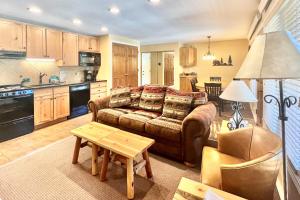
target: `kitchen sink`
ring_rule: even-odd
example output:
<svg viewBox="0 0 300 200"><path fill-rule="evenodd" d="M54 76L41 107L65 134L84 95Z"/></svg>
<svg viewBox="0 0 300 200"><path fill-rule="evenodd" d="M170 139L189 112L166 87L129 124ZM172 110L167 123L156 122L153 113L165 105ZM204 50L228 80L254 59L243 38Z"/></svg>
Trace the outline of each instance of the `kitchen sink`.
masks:
<svg viewBox="0 0 300 200"><path fill-rule="evenodd" d="M57 86L61 84L48 83L44 83L46 84L39 84L27 86L30 87L46 87Z"/></svg>

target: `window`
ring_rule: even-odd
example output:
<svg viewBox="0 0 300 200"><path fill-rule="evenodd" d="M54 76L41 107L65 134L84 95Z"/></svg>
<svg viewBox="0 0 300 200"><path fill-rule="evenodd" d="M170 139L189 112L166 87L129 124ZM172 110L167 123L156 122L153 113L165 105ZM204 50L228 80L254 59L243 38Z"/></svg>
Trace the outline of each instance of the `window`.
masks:
<svg viewBox="0 0 300 200"><path fill-rule="evenodd" d="M272 19L266 27L265 26L264 32L272 32L274 31L285 30L290 32L294 42L300 53L300 0L286 0L285 2L279 11ZM300 172L300 110L300 106L299 102L296 106L293 106L289 109L287 109L288 122L286 124L286 144L287 154L293 165L296 170ZM278 119L278 107L274 104L264 104L264 112L263 117L265 122L269 129L276 133L280 134L281 130L280 123ZM300 100L300 80L285 80L284 83L284 96L295 96L298 101ZM271 94L279 96L279 89L278 82L273 80L265 80L264 83L264 95ZM300 69L300 62L299 64L299 71Z"/></svg>

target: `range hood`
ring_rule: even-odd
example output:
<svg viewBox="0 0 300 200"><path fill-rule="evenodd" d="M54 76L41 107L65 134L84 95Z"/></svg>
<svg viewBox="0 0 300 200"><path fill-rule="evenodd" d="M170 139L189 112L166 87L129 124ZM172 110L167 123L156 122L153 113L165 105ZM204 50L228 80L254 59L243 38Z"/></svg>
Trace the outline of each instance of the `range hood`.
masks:
<svg viewBox="0 0 300 200"><path fill-rule="evenodd" d="M5 51L1 50L0 53L0 59L25 59L26 57L26 52L16 51Z"/></svg>

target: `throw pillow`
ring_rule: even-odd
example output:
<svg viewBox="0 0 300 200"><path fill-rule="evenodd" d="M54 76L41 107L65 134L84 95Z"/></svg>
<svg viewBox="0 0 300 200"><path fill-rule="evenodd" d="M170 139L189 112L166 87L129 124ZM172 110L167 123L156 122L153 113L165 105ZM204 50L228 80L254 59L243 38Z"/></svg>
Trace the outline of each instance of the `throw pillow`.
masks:
<svg viewBox="0 0 300 200"><path fill-rule="evenodd" d="M129 107L138 109L139 108L139 104L142 92L143 92L144 87L142 86L138 87L134 87L130 88L130 93L131 103Z"/></svg>
<svg viewBox="0 0 300 200"><path fill-rule="evenodd" d="M141 109L155 112L161 112L163 107L164 99L166 90L166 86L152 85L146 85L142 93L140 101L139 106Z"/></svg>
<svg viewBox="0 0 300 200"><path fill-rule="evenodd" d="M193 92L191 93L194 98L192 105L192 107L193 109L199 106L199 105L203 105L207 103L208 102L207 93L205 92Z"/></svg>
<svg viewBox="0 0 300 200"><path fill-rule="evenodd" d="M180 93L180 92L170 88L168 88L166 94L165 101L163 109L163 113L162 116L164 117L171 118L175 119L182 120L190 113L193 100L193 96L190 95L192 94L184 93Z"/></svg>
<svg viewBox="0 0 300 200"><path fill-rule="evenodd" d="M111 96L109 104L111 108L126 106L130 105L131 101L130 94L130 88L128 87L124 88L121 88L111 89Z"/></svg>

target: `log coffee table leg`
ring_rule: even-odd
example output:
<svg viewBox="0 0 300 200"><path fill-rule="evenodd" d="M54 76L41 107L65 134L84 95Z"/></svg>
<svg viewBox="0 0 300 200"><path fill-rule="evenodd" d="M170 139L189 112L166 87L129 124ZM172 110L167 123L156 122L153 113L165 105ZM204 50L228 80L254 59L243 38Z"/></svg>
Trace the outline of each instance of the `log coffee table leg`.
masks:
<svg viewBox="0 0 300 200"><path fill-rule="evenodd" d="M92 143L92 175L94 176L98 174L99 173L98 168L98 146L96 144Z"/></svg>
<svg viewBox="0 0 300 200"><path fill-rule="evenodd" d="M143 158L146 162L145 169L146 169L146 173L148 178L152 178L153 176L150 162L148 152L147 150L142 153Z"/></svg>
<svg viewBox="0 0 300 200"><path fill-rule="evenodd" d="M102 164L100 175L100 181L105 181L106 179L106 175L109 161L109 157L110 151L106 149L104 149L104 155L103 159Z"/></svg>
<svg viewBox="0 0 300 200"><path fill-rule="evenodd" d="M129 199L133 199L134 197L134 178L133 163L133 159L127 159L127 198Z"/></svg>
<svg viewBox="0 0 300 200"><path fill-rule="evenodd" d="M72 164L76 164L78 161L78 159L80 148L82 138L78 137L76 137L76 141L74 150Z"/></svg>

